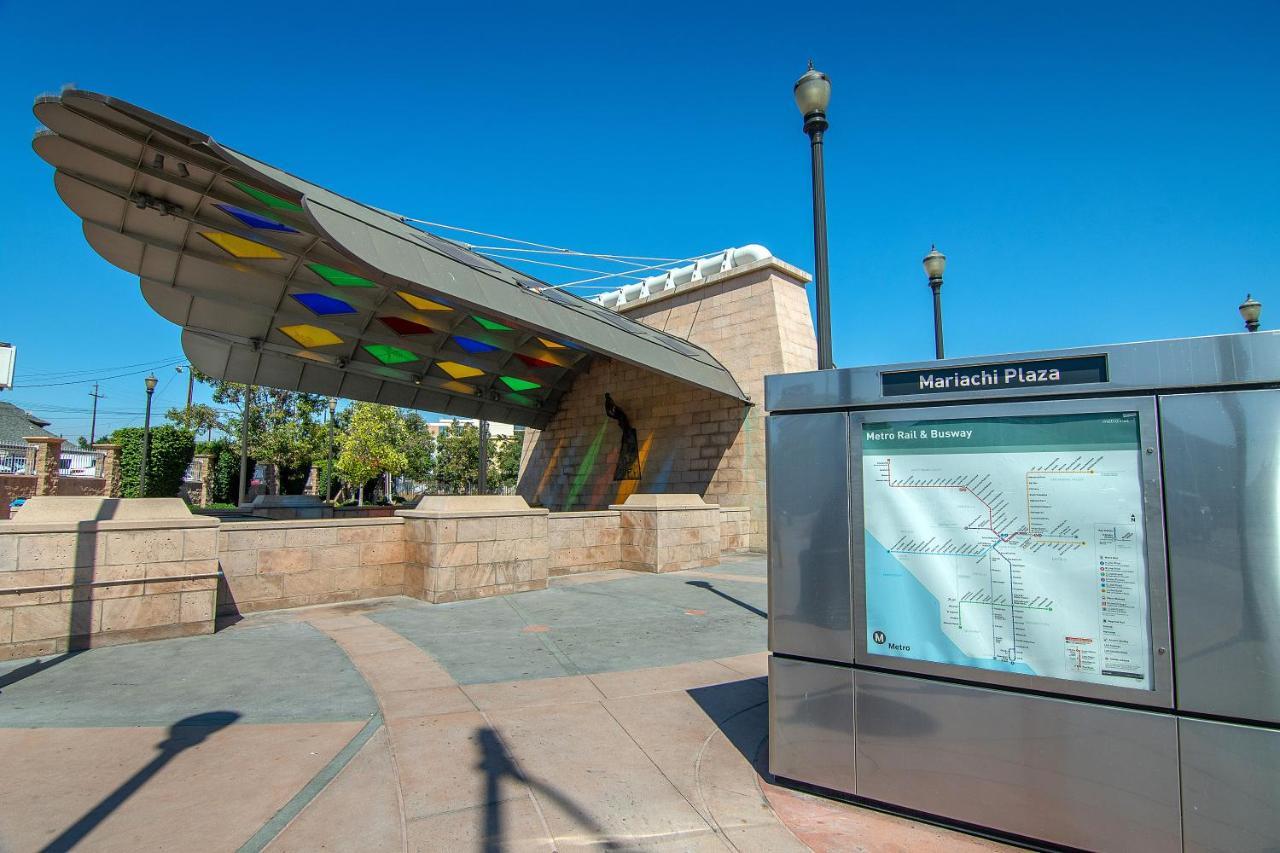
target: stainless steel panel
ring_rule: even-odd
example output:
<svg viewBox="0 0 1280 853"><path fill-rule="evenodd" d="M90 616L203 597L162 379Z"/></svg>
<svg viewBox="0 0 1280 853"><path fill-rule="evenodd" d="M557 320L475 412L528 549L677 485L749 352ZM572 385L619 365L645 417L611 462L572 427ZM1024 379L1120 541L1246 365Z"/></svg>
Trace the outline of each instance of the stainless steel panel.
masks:
<svg viewBox="0 0 1280 853"><path fill-rule="evenodd" d="M1220 851L1227 853L1280 850L1280 731L1183 718L1180 722L1184 844L1187 851Z"/></svg>
<svg viewBox="0 0 1280 853"><path fill-rule="evenodd" d="M769 681L770 771L776 775L852 794L855 780L853 720L853 671L847 668L771 656Z"/></svg>
<svg viewBox="0 0 1280 853"><path fill-rule="evenodd" d="M765 404L770 413L858 406L913 405L979 399L1073 396L1124 393L1170 388L1280 383L1280 332L1259 332L973 357L776 375L765 377ZM885 398L881 394L880 373L925 368L998 363L1105 353L1109 358L1110 382L1084 385L993 390L986 389Z"/></svg>
<svg viewBox="0 0 1280 853"><path fill-rule="evenodd" d="M1153 397L1120 397L1090 400L1030 401L978 405L868 411L849 413L852 524L850 534L854 591L854 661L887 669L1113 701L1173 708L1173 662L1169 650L1171 634L1163 507L1161 495L1160 448L1155 401ZM1147 581L1153 687L1149 691L1078 681L998 671L877 654L867 642L865 552L865 528L862 509L862 425L865 421L884 422L907 420L1111 412L1138 411L1141 445L1148 450L1141 457L1143 485ZM784 416L801 419L806 415Z"/></svg>
<svg viewBox="0 0 1280 853"><path fill-rule="evenodd" d="M1177 851L1181 845L1176 721L1171 716L858 670L855 674L856 793L863 797L1054 843L1093 850L1136 851Z"/></svg>
<svg viewBox="0 0 1280 853"><path fill-rule="evenodd" d="M849 493L847 417L839 413L771 417L767 418L767 454L769 613L770 650L781 653L842 662L853 661L849 543Z"/></svg>
<svg viewBox="0 0 1280 853"><path fill-rule="evenodd" d="M1165 444L1164 466L1178 707L1184 710L1280 723L1280 392L1259 390L1160 397L1161 429Z"/></svg>

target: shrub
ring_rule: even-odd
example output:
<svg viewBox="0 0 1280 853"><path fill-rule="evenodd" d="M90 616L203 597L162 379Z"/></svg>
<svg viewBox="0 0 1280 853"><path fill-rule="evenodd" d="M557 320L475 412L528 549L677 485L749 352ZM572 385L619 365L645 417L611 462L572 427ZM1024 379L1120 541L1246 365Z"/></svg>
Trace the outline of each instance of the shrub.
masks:
<svg viewBox="0 0 1280 853"><path fill-rule="evenodd" d="M195 445L192 433L170 425L161 425L151 428L146 495L139 495L139 485L143 438L143 428L131 427L117 429L110 437L110 441L121 446L122 493L126 497L177 497L185 473L194 455Z"/></svg>

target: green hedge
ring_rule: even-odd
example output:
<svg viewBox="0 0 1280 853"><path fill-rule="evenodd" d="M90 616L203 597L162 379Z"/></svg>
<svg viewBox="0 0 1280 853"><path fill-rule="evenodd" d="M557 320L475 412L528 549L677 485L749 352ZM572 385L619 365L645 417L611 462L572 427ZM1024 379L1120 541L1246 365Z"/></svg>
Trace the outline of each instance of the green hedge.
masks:
<svg viewBox="0 0 1280 853"><path fill-rule="evenodd" d="M146 492L145 497L176 497L183 481L183 477L194 455L195 445L192 433L172 425L160 425L151 429ZM121 445L122 489L124 497L138 497L143 438L143 429L136 427L127 427L115 431L109 438L110 442Z"/></svg>

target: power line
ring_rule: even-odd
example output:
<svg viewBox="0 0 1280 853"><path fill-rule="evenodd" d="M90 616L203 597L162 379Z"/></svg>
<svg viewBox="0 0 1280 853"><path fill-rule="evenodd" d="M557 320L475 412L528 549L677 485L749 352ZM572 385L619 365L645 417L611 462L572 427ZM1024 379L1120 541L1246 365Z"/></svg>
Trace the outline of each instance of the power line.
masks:
<svg viewBox="0 0 1280 853"><path fill-rule="evenodd" d="M135 368L144 368L154 365L171 362L174 357L164 359L114 366L98 367L59 371L44 371L24 372L24 375L43 380L63 379L75 376Z"/></svg>
<svg viewBox="0 0 1280 853"><path fill-rule="evenodd" d="M102 382L149 372L153 370L185 363L185 359L178 359L173 361L139 370L122 373L110 376L90 377L65 381L31 384L22 384L15 387L26 389L31 388L38 388L59 387L78 384L86 384L90 382Z"/></svg>

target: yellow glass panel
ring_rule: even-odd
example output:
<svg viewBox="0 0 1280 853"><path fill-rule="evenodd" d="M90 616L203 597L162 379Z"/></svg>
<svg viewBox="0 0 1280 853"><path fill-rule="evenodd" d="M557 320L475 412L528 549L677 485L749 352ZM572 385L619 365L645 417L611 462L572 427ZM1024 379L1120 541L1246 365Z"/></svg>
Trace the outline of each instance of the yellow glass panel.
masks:
<svg viewBox="0 0 1280 853"><path fill-rule="evenodd" d="M548 339L538 337L537 339L545 346L549 349L565 349L568 348L564 345Z"/></svg>
<svg viewBox="0 0 1280 853"><path fill-rule="evenodd" d="M300 345L306 347L317 347L342 343L343 339L327 329L308 324L299 324L295 325L282 326L278 329Z"/></svg>
<svg viewBox="0 0 1280 853"><path fill-rule="evenodd" d="M453 310L447 306L404 291L397 291L398 295L409 305L419 310L430 311L448 311Z"/></svg>
<svg viewBox="0 0 1280 853"><path fill-rule="evenodd" d="M242 259L283 259L283 255L270 247L235 235L223 232L201 231L201 235L234 257Z"/></svg>
<svg viewBox="0 0 1280 853"><path fill-rule="evenodd" d="M484 375L484 371L462 364L450 361L439 361L435 364L442 370L455 379L460 379Z"/></svg>
<svg viewBox="0 0 1280 853"><path fill-rule="evenodd" d="M462 394L474 395L476 391L475 387L456 381L449 381L441 383L440 387L447 390Z"/></svg>

